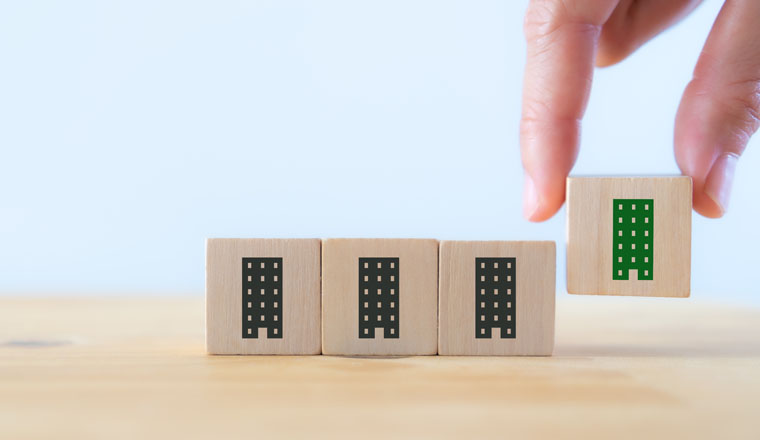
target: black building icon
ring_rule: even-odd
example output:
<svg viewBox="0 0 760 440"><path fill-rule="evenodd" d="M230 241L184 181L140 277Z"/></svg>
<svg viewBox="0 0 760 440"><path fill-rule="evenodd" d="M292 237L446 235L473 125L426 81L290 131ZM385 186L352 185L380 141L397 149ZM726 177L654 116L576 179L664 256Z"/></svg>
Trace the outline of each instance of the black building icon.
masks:
<svg viewBox="0 0 760 440"><path fill-rule="evenodd" d="M242 258L242 338L258 338L258 330L262 328L267 330L267 339L282 339L282 258Z"/></svg>
<svg viewBox="0 0 760 440"><path fill-rule="evenodd" d="M475 258L476 267L475 300L476 338L490 339L494 328L500 329L500 338L516 338L515 328L516 308L516 258Z"/></svg>
<svg viewBox="0 0 760 440"><path fill-rule="evenodd" d="M359 338L375 338L375 328L382 328L384 338L399 338L399 258L359 258L359 292Z"/></svg>

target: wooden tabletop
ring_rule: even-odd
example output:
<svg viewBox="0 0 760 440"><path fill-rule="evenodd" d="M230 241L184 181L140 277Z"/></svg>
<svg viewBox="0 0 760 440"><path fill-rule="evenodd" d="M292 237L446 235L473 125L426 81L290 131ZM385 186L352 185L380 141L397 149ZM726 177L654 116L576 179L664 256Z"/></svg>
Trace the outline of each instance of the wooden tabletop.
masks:
<svg viewBox="0 0 760 440"><path fill-rule="evenodd" d="M564 438L760 438L760 311L680 299L577 297L558 295L555 356L538 358L402 357L398 358L209 356L204 353L203 299L0 299L0 439L43 438L91 438L130 439L151 437L224 439L285 437L330 438Z"/></svg>

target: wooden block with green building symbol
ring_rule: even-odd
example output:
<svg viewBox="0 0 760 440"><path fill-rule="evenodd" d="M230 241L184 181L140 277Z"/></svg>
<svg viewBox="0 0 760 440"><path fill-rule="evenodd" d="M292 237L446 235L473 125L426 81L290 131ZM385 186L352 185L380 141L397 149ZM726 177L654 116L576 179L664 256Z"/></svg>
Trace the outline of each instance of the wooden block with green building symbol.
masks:
<svg viewBox="0 0 760 440"><path fill-rule="evenodd" d="M688 297L690 293L692 184L690 177L679 176L626 177L570 177L567 181L567 290L571 294Z"/></svg>

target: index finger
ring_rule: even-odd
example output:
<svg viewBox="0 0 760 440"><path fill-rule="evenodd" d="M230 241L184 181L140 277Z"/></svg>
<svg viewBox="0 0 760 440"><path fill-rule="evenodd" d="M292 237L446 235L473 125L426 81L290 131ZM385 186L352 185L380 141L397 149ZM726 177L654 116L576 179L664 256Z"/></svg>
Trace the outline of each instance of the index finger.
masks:
<svg viewBox="0 0 760 440"><path fill-rule="evenodd" d="M525 217L532 221L542 221L551 217L563 205L565 194L565 180L577 156L581 119L585 111L592 80L597 42L603 25L618 5L619 0L531 0L525 18L525 33L527 44L527 56L523 89L521 129L521 153L525 174L523 209Z"/></svg>

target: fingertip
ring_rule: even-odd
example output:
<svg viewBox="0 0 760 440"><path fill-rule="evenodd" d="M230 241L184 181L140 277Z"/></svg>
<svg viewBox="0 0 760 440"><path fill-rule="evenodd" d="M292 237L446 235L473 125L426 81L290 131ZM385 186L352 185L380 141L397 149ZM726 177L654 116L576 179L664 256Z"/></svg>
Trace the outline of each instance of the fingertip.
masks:
<svg viewBox="0 0 760 440"><path fill-rule="evenodd" d="M526 173L524 177L523 192L523 214L524 218L530 221L533 221L534 215L541 205L533 179Z"/></svg>
<svg viewBox="0 0 760 440"><path fill-rule="evenodd" d="M630 54L631 49L623 45L625 42L622 38L612 39L606 34L607 28L605 28L605 31L603 31L600 39L595 58L595 66L601 68L608 67L616 64L625 59Z"/></svg>
<svg viewBox="0 0 760 440"><path fill-rule="evenodd" d="M693 204L694 211L698 213L704 217L714 219L721 218L725 213L712 199L703 193L694 193Z"/></svg>
<svg viewBox="0 0 760 440"><path fill-rule="evenodd" d="M542 204L537 210L533 212L532 216L526 219L535 223L539 223L550 219L556 214L559 209L558 207L553 207L546 204Z"/></svg>
<svg viewBox="0 0 760 440"><path fill-rule="evenodd" d="M734 154L726 153L719 156L713 164L705 180L701 194L695 193L695 209L701 214L710 218L718 218L723 216L728 210L738 156Z"/></svg>
<svg viewBox="0 0 760 440"><path fill-rule="evenodd" d="M523 200L523 214L526 219L532 222L542 222L549 219L555 215L560 208L564 200L564 184L562 187L561 194L557 194L556 188L548 188L545 186L539 187L530 175L526 172L524 181Z"/></svg>
<svg viewBox="0 0 760 440"><path fill-rule="evenodd" d="M716 160L716 163L706 174L698 175L684 171L684 175L689 175L692 179L693 192L692 203L694 211L707 218L715 219L724 216L728 209L731 182L725 179L733 179L732 174L730 178L724 174L725 172L724 165L718 164Z"/></svg>
<svg viewBox="0 0 760 440"><path fill-rule="evenodd" d="M714 198L710 196L706 190L706 184L707 180L704 173L691 173L682 168L683 174L692 178L692 206L694 211L707 218L719 218L723 216L725 212L725 208L718 204Z"/></svg>

